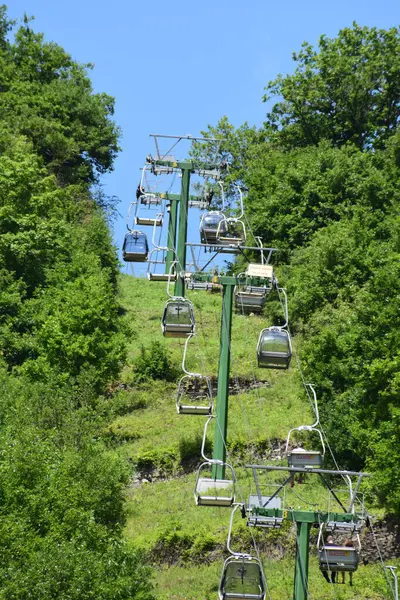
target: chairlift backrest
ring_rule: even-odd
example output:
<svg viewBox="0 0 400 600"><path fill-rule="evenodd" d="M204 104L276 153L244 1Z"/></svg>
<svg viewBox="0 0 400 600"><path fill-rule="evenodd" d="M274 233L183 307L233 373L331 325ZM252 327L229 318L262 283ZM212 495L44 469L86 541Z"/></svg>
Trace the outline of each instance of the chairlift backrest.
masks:
<svg viewBox="0 0 400 600"><path fill-rule="evenodd" d="M189 300L179 297L174 297L166 302L161 325L164 337L183 337L185 338L193 333L195 329L195 323L193 305Z"/></svg>
<svg viewBox="0 0 400 600"><path fill-rule="evenodd" d="M266 594L266 585L263 570L259 560L247 555L230 556L224 563L219 589L219 600L265 600Z"/></svg>
<svg viewBox="0 0 400 600"><path fill-rule="evenodd" d="M198 470L196 481L194 495L197 506L208 506L231 507L235 501L235 477L233 469L228 463L217 463L225 467L225 471L229 478L225 474L225 479L221 479L211 476L202 476L206 473L209 473L213 467L213 461L206 461L201 464Z"/></svg>
<svg viewBox="0 0 400 600"><path fill-rule="evenodd" d="M354 547L334 545L330 544L324 546L318 550L318 556L321 570L326 570L334 572L353 572L357 570L359 562L359 553Z"/></svg>
<svg viewBox="0 0 400 600"><path fill-rule="evenodd" d="M278 528L282 526L283 522L282 498L278 496L273 497L267 496L250 495L247 507L247 525L251 527L256 527L272 529L273 528ZM273 509L273 514L267 515L259 514L259 509L263 509L265 505L269 509Z"/></svg>
<svg viewBox="0 0 400 600"><path fill-rule="evenodd" d="M219 211L210 211L202 215L200 223L200 227L201 242L206 244L210 243L215 244L217 241L217 233L220 226L224 221L225 217L223 213ZM222 231L225 231L223 224L222 226Z"/></svg>

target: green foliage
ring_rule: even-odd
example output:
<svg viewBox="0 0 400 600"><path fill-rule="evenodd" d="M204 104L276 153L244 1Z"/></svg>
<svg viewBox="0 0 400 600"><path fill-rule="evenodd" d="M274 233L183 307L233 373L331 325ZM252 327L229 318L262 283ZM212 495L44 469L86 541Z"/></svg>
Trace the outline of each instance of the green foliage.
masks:
<svg viewBox="0 0 400 600"><path fill-rule="evenodd" d="M235 131L225 119L209 132L225 131L229 133L224 151L228 157L230 147L233 160L231 176L243 181L249 188L245 209L253 231L266 244L280 249L275 261L284 267L277 270L283 284L288 288L291 329L302 336L301 360L307 379L315 383L319 400L321 421L339 464L352 468L371 468L374 472L369 494L390 511L399 512L400 485L393 475L393 466L400 457L397 431L399 347L399 203L400 156L399 105L400 100L399 69L400 30L396 27L386 31L354 25L330 39L322 35L317 51L306 43L293 57L297 66L293 74L279 76L267 85L265 99L278 98L261 129L244 136L242 128Z"/></svg>
<svg viewBox="0 0 400 600"><path fill-rule="evenodd" d="M54 173L61 185L80 181L96 182L100 174L110 171L118 148L119 130L111 119L114 111L114 99L106 94L93 94L92 87L87 71L92 65L78 65L63 48L53 42L45 42L43 34L34 33L27 21L15 34L13 44L3 37L0 53L1 80L0 112L9 132L26 136L31 140L35 150L42 158L50 173Z"/></svg>
<svg viewBox="0 0 400 600"><path fill-rule="evenodd" d="M292 53L297 67L292 75L280 76L267 84L264 101L274 97L283 97L267 115L265 126L267 135L278 145L288 149L318 144L322 140L330 140L336 147L351 142L361 149L382 147L396 129L399 120L400 92L400 65L398 59L400 48L400 30L396 27L386 30L364 27L353 23L352 27L341 30L336 38L320 37L318 52L310 44L304 43L299 53Z"/></svg>
<svg viewBox="0 0 400 600"><path fill-rule="evenodd" d="M119 371L124 357L124 334L117 295L118 264L105 216L108 201L91 194L91 184L97 181L100 174L110 170L117 148L118 129L112 121L113 99L103 94L94 95L85 68L77 65L59 45L43 42L43 36L33 32L26 17L12 44L6 37L13 25L7 20L5 7L0 7L0 383L2 390L0 401L0 557L0 597L5 600L31 597L42 599L152 598L149 572L141 566L141 558L121 540L125 518L124 492L130 476L127 460L108 449L101 435L113 413L109 400L101 394Z"/></svg>
<svg viewBox="0 0 400 600"><path fill-rule="evenodd" d="M134 372L134 380L139 383L151 380L159 380L174 381L178 374L178 369L172 365L171 361L167 353L166 347L161 343L153 340L148 348L146 348L142 345L140 349L140 354L135 361L133 366Z"/></svg>

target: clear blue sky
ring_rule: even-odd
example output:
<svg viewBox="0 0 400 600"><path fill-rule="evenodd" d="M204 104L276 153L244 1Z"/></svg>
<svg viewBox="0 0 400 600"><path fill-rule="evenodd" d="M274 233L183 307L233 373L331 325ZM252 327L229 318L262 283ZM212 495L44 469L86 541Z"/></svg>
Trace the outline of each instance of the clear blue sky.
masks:
<svg viewBox="0 0 400 600"><path fill-rule="evenodd" d="M145 156L154 149L148 133L189 134L196 135L209 124L215 124L223 114L236 126L247 120L250 124L261 124L267 108L261 101L264 85L279 73L286 73L293 70L292 54L305 40L315 45L320 35L335 36L340 28L351 25L354 20L361 25L388 28L400 24L400 0L302 0L273 1L269 0L204 0L200 3L178 0L173 1L103 0L12 0L9 4L9 15L14 18L22 17L24 12L35 17L34 29L44 33L47 40L59 43L79 62L93 62L95 67L91 75L95 91L105 91L116 98L115 119L123 130L122 152L116 162L114 172L103 180L106 192L122 199L119 209L123 217L115 225L115 242L120 247L125 228L125 213L134 195Z"/></svg>

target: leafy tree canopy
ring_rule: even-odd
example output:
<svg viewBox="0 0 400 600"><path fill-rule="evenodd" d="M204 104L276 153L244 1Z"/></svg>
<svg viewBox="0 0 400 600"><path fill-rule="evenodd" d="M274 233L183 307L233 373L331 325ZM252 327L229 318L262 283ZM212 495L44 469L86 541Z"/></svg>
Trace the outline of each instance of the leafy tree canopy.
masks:
<svg viewBox="0 0 400 600"><path fill-rule="evenodd" d="M62 185L80 181L97 182L101 174L111 170L118 148L119 129L111 119L114 111L114 99L106 94L94 94L87 72L91 65L80 65L60 46L52 42L45 42L43 34L36 33L31 29L28 18L17 31L13 43L6 37L12 25L6 19L4 5L1 12L0 42L0 111L2 119L10 132L23 134L32 141L35 150L42 158L49 171L57 176L58 183Z"/></svg>
<svg viewBox="0 0 400 600"><path fill-rule="evenodd" d="M400 28L385 30L362 27L353 22L353 27L341 30L336 38L320 37L318 52L310 44L304 43L300 52L292 54L297 67L292 75L280 75L266 86L265 101L275 97L282 97L267 115L265 129L270 139L285 149L319 144L323 140L329 140L337 147L350 142L361 149L382 148L387 140L396 130L400 115Z"/></svg>

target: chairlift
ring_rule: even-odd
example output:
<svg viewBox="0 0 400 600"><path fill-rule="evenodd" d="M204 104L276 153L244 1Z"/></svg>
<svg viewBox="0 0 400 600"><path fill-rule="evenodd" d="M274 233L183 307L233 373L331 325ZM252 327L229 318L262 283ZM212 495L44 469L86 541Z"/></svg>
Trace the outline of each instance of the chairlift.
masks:
<svg viewBox="0 0 400 600"><path fill-rule="evenodd" d="M235 500L235 475L233 467L229 464L217 459L210 459L205 456L205 446L208 426L210 422L214 417L210 415L205 424L204 429L201 450L201 454L204 460L198 469L195 486L194 494L196 505L201 506L231 507ZM224 467L225 471L225 479L220 479L213 475L213 471L217 466ZM229 476L226 475L228 471Z"/></svg>
<svg viewBox="0 0 400 600"><path fill-rule="evenodd" d="M175 261L171 264L169 272L167 274L163 269L162 272L157 271L157 265L162 265L163 267L166 263L166 248L158 248L156 247L151 250L148 257L148 267L147 276L150 281L155 281L170 282L176 281L176 274L177 273L173 272L175 265Z"/></svg>
<svg viewBox="0 0 400 600"><path fill-rule="evenodd" d="M201 243L212 245L218 245L217 235L218 230L221 235L225 232L224 225L220 224L224 222L225 218L224 214L220 211L210 211L203 214L201 218L200 225L200 231Z"/></svg>
<svg viewBox="0 0 400 600"><path fill-rule="evenodd" d="M188 346L192 336L188 336L185 345L182 361L182 369L184 373L178 384L176 400L176 405L178 414L195 415L200 415L211 416L213 408L213 400L212 387L210 378L198 373L188 371L185 365Z"/></svg>
<svg viewBox="0 0 400 600"><path fill-rule="evenodd" d="M163 224L163 214L161 213L155 216L155 218L149 217L144 217L136 216L135 219L135 223L140 226L154 226L161 227Z"/></svg>
<svg viewBox="0 0 400 600"><path fill-rule="evenodd" d="M264 600L266 595L266 584L261 562L256 558L242 552L234 552L231 548L231 539L234 515L237 509L243 507L238 503L233 509L231 514L227 544L227 548L231 555L224 563L219 588L219 600Z"/></svg>
<svg viewBox="0 0 400 600"><path fill-rule="evenodd" d="M200 415L211 416L213 407L211 382L208 377L198 376L184 375L180 380L178 384L176 403L178 414L193 415Z"/></svg>
<svg viewBox="0 0 400 600"><path fill-rule="evenodd" d="M264 528L269 529L273 529L280 528L283 523L283 517L282 498L279 496L250 495L247 507L247 526ZM260 508L274 509L274 515L269 516L258 514Z"/></svg>
<svg viewBox="0 0 400 600"><path fill-rule="evenodd" d="M247 555L237 555L228 557L224 563L218 593L220 600L265 600L266 596L266 585L263 571L261 563L258 559Z"/></svg>
<svg viewBox="0 0 400 600"><path fill-rule="evenodd" d="M164 194L157 194L145 188L149 185L147 181L147 165L142 170L141 179L136 192L136 201L132 202L129 208L128 217L128 224L129 222L129 217L132 207L136 206L134 219L135 225L144 226L154 226L161 227L163 223L163 213L160 213L155 216L152 214L150 208L157 207L162 203ZM149 212L147 216L140 215L138 214L140 205L146 206Z"/></svg>
<svg viewBox="0 0 400 600"><path fill-rule="evenodd" d="M243 314L256 313L261 313L265 305L266 300L271 288L257 286L245 285L243 286L235 286L234 293L236 311Z"/></svg>
<svg viewBox="0 0 400 600"><path fill-rule="evenodd" d="M316 394L312 384L307 384L313 395L314 409L316 420L312 425L304 425L291 429L288 434L285 452L288 459L288 466L296 468L321 468L324 462L325 450L325 446L322 434L319 428L319 414ZM290 437L294 431L300 431L315 432L319 435L322 451L318 450L307 450L303 448L302 444L300 444L295 448L289 451Z"/></svg>
<svg viewBox="0 0 400 600"><path fill-rule="evenodd" d="M249 263L245 273L239 274L238 278L245 278L245 285L235 286L234 290L235 306L236 311L242 314L261 313L264 307L267 297L276 283L273 272L273 267L263 262L261 264L255 263ZM264 281L263 285L254 286L250 284L250 280L255 277Z"/></svg>
<svg viewBox="0 0 400 600"><path fill-rule="evenodd" d="M165 304L161 325L164 337L184 338L194 333L195 327L195 323L193 305L190 301L182 297L172 297Z"/></svg>
<svg viewBox="0 0 400 600"><path fill-rule="evenodd" d="M162 196L158 195L154 193L147 192L142 194L139 198L140 204L144 205L145 206L159 206L162 204L163 200Z"/></svg>
<svg viewBox="0 0 400 600"><path fill-rule="evenodd" d="M262 330L259 337L257 348L257 355L258 367L277 369L286 369L289 367L292 353L292 349L291 340L289 332L281 327L274 326Z"/></svg>
<svg viewBox="0 0 400 600"><path fill-rule="evenodd" d="M353 545L341 545L327 544L323 542L323 525L321 523L317 543L319 564L322 571L335 572L355 572L359 565L361 545L359 535L356 536L357 549L352 539Z"/></svg>
<svg viewBox="0 0 400 600"><path fill-rule="evenodd" d="M365 514L363 497L359 498L357 494L353 494L353 490L352 481L349 475L347 475L348 487L346 490L336 490L335 495L335 501L339 496L340 492L345 491L349 496L350 502L348 512L350 513L345 521L335 521L334 519L330 519L331 509L330 503L332 494L330 489L328 509L328 519L325 525L325 531L328 533L335 533L335 532L352 535L361 532L365 524ZM356 511L355 502L357 501L358 505L357 513ZM335 509L332 514L335 514Z"/></svg>
<svg viewBox="0 0 400 600"><path fill-rule="evenodd" d="M235 487L234 472L232 467L228 464L220 461L216 462L210 460L201 464L198 471L195 488L195 498L197 506L204 506L231 507L235 500ZM230 477L228 478L220 479L209 474L213 466L217 464L223 466L229 471ZM205 472L209 476L202 476Z"/></svg>
<svg viewBox="0 0 400 600"><path fill-rule="evenodd" d="M124 238L123 246L122 250L123 260L127 262L146 262L148 255L148 246L147 237L145 233L136 230L132 230L127 233Z"/></svg>
<svg viewBox="0 0 400 600"><path fill-rule="evenodd" d="M224 215L223 220L218 224L217 235L217 243L224 246L236 246L243 245L246 240L246 231L245 226L242 220L244 214L243 199L243 195L239 185L235 185L239 193L240 205L240 213L238 217L228 217ZM225 205L224 193L222 183L221 185L223 204Z"/></svg>

